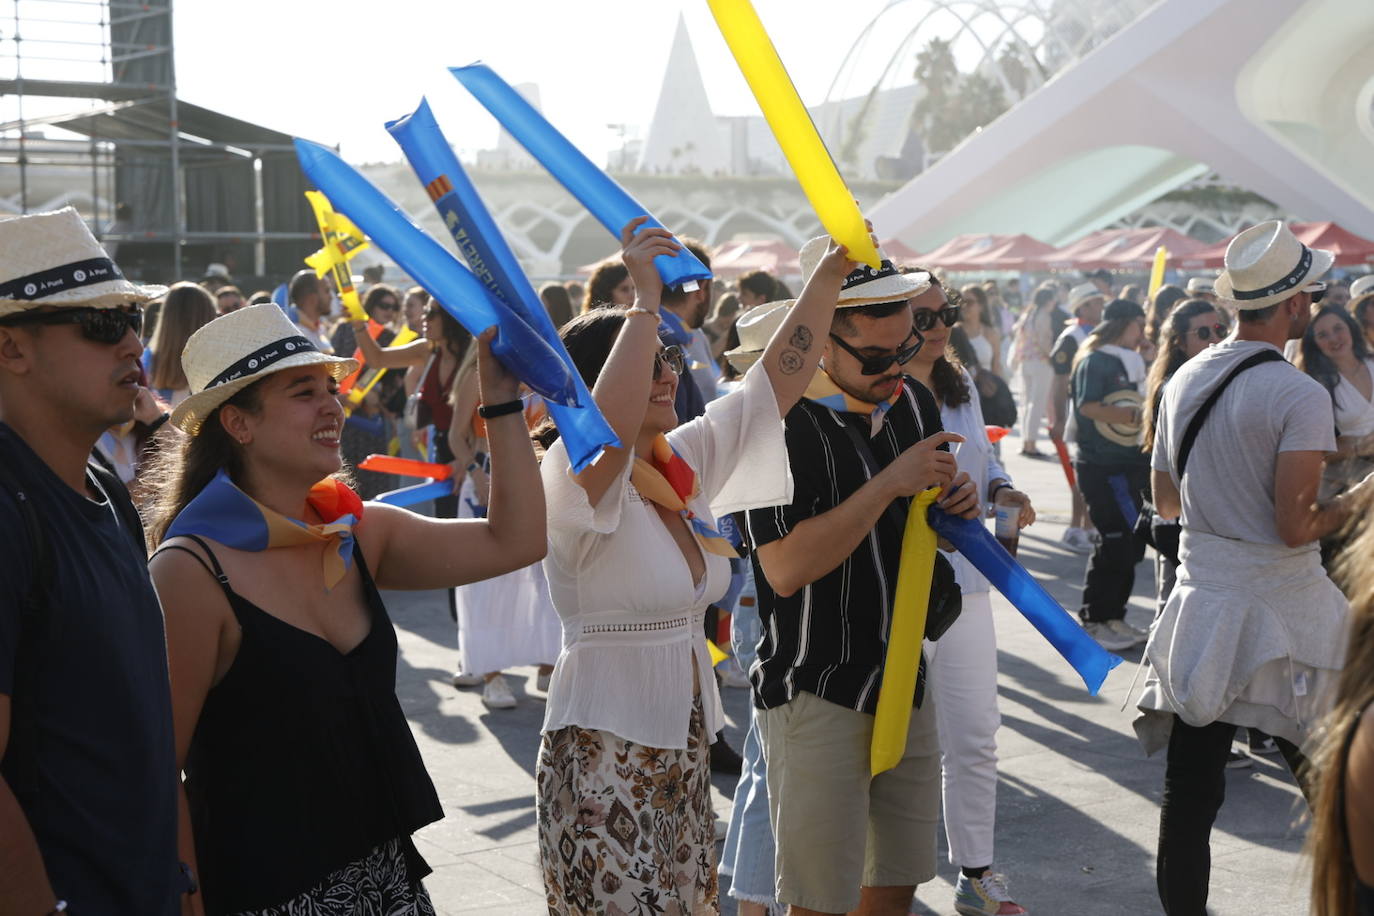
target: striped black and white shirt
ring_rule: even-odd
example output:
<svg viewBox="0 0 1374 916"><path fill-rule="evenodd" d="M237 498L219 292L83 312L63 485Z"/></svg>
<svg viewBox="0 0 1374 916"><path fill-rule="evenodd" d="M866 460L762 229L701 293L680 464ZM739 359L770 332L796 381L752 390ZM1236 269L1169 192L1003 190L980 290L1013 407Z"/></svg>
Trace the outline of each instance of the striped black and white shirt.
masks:
<svg viewBox="0 0 1374 916"><path fill-rule="evenodd" d="M758 562L757 547L785 537L797 524L832 510L861 488L869 477L865 463L844 424L851 424L868 443L880 467L884 467L904 450L942 429L938 405L930 391L908 377L877 435L869 439L869 418L802 399L785 417L786 437L795 495L790 505L753 510L742 514L753 561L763 634L751 675L755 704L761 708L781 707L802 690L858 711L875 713L896 583L903 532L892 513L884 513L868 536L836 569L787 598L774 593Z"/></svg>

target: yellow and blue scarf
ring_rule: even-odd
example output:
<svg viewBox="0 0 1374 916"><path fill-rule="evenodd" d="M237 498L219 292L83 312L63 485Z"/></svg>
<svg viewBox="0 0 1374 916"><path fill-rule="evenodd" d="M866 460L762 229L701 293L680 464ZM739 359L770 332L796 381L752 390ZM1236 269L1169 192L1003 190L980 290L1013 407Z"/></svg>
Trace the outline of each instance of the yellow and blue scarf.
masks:
<svg viewBox="0 0 1374 916"><path fill-rule="evenodd" d="M900 381L892 396L888 399L876 404L866 402L856 398L839 388L823 368L818 368L802 397L837 411L854 413L870 418L870 439L881 431L886 414L902 393L904 382Z"/></svg>
<svg viewBox="0 0 1374 916"><path fill-rule="evenodd" d="M306 502L325 522L313 525L285 516L259 503L235 485L222 469L215 477L176 517L166 533L167 538L190 535L209 538L233 549L251 551L296 546L322 541L335 543L336 549L324 551L323 572L325 589L332 589L344 576L351 564L354 542L353 529L363 514L363 502L352 489L334 478L327 478L312 487Z"/></svg>
<svg viewBox="0 0 1374 916"><path fill-rule="evenodd" d="M723 557L738 558L740 554L719 532L693 513L688 506L689 501L699 494L700 488L695 472L673 449L666 437L660 434L654 442L650 459L635 458L631 473L631 483L640 494L658 505L678 513L688 524L703 550Z"/></svg>

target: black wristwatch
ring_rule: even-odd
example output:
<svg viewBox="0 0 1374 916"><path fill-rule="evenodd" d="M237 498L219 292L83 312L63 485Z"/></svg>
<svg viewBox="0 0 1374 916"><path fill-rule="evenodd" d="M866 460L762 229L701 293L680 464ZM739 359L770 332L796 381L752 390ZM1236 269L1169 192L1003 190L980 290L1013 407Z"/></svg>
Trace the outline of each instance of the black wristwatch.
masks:
<svg viewBox="0 0 1374 916"><path fill-rule="evenodd" d="M477 412L481 418L488 419L521 412L523 408L523 401L517 398L513 400L492 405L480 405Z"/></svg>

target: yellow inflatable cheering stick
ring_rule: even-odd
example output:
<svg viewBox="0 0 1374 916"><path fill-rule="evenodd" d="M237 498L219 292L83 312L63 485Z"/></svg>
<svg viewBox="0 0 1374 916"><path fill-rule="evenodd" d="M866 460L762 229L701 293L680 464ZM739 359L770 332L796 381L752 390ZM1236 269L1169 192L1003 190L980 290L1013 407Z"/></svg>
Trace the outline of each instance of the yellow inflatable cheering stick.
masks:
<svg viewBox="0 0 1374 916"><path fill-rule="evenodd" d="M324 194L317 191L305 191L317 221L324 247L306 258L306 263L321 277L332 272L348 320L368 320L351 279L348 261L369 244L359 229L343 214L335 212Z"/></svg>
<svg viewBox="0 0 1374 916"><path fill-rule="evenodd" d="M713 15L780 146L827 234L846 247L850 258L877 270L881 265L881 259L873 243L863 217L798 94L750 0L708 0Z"/></svg>
<svg viewBox="0 0 1374 916"><path fill-rule="evenodd" d="M1152 298L1158 290L1164 283L1165 273L1169 252L1167 248L1159 245L1154 257L1147 295Z"/></svg>
<svg viewBox="0 0 1374 916"><path fill-rule="evenodd" d="M917 495L912 501L904 535L892 613L892 619L871 743L871 773L875 776L896 766L904 755L922 650L938 538L927 520L927 511L941 491L933 487Z"/></svg>

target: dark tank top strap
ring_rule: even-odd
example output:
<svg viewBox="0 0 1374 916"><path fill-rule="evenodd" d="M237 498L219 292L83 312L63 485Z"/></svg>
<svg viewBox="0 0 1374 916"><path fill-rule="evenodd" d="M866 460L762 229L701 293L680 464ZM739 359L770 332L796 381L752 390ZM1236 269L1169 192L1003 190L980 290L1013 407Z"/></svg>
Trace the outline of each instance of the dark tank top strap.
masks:
<svg viewBox="0 0 1374 916"><path fill-rule="evenodd" d="M233 591L228 578L213 551L203 539L193 534L181 535L195 543L205 552L204 558L195 551L181 545L173 544L164 544L153 553L152 558L168 550L176 550L186 553L191 556L214 577L231 602L238 597Z"/></svg>

